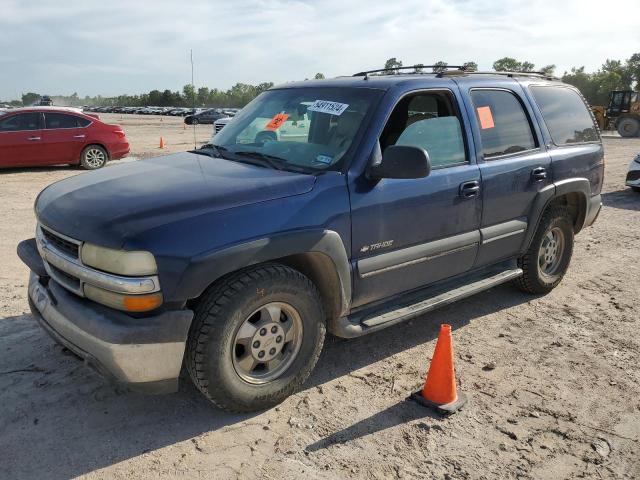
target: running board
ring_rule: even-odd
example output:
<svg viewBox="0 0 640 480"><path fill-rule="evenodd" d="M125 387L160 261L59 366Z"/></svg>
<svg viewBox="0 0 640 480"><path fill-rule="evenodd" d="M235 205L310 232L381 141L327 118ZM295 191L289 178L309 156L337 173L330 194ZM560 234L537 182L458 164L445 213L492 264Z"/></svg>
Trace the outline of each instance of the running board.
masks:
<svg viewBox="0 0 640 480"><path fill-rule="evenodd" d="M359 312L341 318L336 322L334 334L344 338L352 338L364 335L416 317L435 309L481 292L521 276L524 272L519 267L492 273L488 276L476 277L463 284L458 284L448 289L431 290L424 296L411 303L403 302L398 302L392 307L380 308L374 311ZM414 293L412 300L416 300Z"/></svg>

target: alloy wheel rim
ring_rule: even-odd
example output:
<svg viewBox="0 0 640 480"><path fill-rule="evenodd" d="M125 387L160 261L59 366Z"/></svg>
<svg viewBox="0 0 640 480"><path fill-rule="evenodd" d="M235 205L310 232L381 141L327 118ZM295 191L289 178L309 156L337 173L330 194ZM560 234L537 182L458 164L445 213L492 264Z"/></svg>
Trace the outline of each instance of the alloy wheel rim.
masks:
<svg viewBox="0 0 640 480"><path fill-rule="evenodd" d="M547 231L544 237L539 250L538 261L539 270L542 276L551 277L555 276L559 270L564 251L565 241L564 234L559 227L554 227Z"/></svg>
<svg viewBox="0 0 640 480"><path fill-rule="evenodd" d="M242 323L236 331L234 336L231 355L234 369L240 378L250 384L262 384L270 382L280 377L288 368L298 355L302 341L303 328L300 315L296 309L288 303L280 302L272 302L262 306L249 315Z"/></svg>
<svg viewBox="0 0 640 480"><path fill-rule="evenodd" d="M88 165L94 168L97 168L103 165L106 159L104 154L101 150L97 149L91 149L87 151L85 156L85 160Z"/></svg>

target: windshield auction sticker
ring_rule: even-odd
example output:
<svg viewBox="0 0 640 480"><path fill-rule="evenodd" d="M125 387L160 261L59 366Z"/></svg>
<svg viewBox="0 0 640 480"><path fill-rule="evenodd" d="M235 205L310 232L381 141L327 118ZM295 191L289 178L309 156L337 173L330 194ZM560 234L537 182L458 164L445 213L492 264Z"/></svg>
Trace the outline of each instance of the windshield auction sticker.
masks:
<svg viewBox="0 0 640 480"><path fill-rule="evenodd" d="M349 105L341 103L323 100L316 100L312 105L308 107L308 110L311 111L339 116L347 109Z"/></svg>
<svg viewBox="0 0 640 480"><path fill-rule="evenodd" d="M289 116L288 114L280 113L274 116L265 127L266 130L269 130L274 131L278 129L285 123Z"/></svg>
<svg viewBox="0 0 640 480"><path fill-rule="evenodd" d="M490 106L483 106L481 107L477 107L477 112L480 123L481 129L489 129L494 128L494 121Z"/></svg>

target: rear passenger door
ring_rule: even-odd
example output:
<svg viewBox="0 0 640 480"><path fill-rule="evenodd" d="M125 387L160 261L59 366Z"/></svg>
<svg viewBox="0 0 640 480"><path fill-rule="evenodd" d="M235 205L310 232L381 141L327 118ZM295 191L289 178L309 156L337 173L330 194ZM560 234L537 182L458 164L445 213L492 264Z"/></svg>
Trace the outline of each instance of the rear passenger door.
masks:
<svg viewBox="0 0 640 480"><path fill-rule="evenodd" d="M86 120L71 114L52 112L50 113L45 113L45 128L43 132L43 143L46 149L46 163L52 164L77 163L79 159L81 150L84 145L86 136L83 127L81 129L80 120L88 123Z"/></svg>
<svg viewBox="0 0 640 480"><path fill-rule="evenodd" d="M475 265L479 267L519 254L529 223L536 220L528 218L533 204L539 191L551 183L550 158L541 141L540 131L532 111L520 86L513 81L500 88L471 88L466 99L472 122L482 182L483 213L480 227L481 241Z"/></svg>

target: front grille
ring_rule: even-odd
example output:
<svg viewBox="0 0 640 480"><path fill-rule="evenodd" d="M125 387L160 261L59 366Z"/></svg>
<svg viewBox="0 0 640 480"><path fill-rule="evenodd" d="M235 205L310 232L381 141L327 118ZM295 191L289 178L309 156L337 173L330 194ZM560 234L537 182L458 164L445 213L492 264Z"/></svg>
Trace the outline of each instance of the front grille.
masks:
<svg viewBox="0 0 640 480"><path fill-rule="evenodd" d="M635 181L640 179L640 170L634 170L627 173L626 181Z"/></svg>
<svg viewBox="0 0 640 480"><path fill-rule="evenodd" d="M55 248L73 258L78 258L79 254L79 245L63 238L60 236L42 227L42 233L46 240L55 246Z"/></svg>
<svg viewBox="0 0 640 480"><path fill-rule="evenodd" d="M55 280L63 286L71 289L77 292L80 288L80 281L78 278L71 275L50 264L48 265Z"/></svg>
<svg viewBox="0 0 640 480"><path fill-rule="evenodd" d="M224 124L217 124L213 127L215 128L215 133L219 133L223 128L226 125Z"/></svg>

